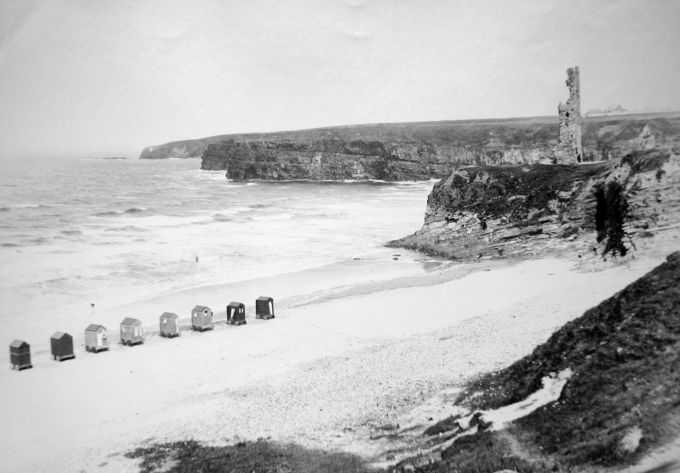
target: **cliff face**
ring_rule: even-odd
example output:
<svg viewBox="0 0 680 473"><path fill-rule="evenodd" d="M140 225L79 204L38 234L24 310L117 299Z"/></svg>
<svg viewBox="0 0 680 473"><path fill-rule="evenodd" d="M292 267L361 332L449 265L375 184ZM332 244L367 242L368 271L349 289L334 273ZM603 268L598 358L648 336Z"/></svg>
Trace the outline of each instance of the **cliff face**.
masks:
<svg viewBox="0 0 680 473"><path fill-rule="evenodd" d="M621 159L576 166L559 165L507 166L502 167L486 166L461 169L435 185L428 198L424 227L413 235L391 243L392 246L404 247L444 256L468 259L482 256L517 255L562 249L572 242L582 250L597 247L604 253L625 254L636 240L668 228L680 227L680 156L667 151L651 150L634 152Z"/></svg>
<svg viewBox="0 0 680 473"><path fill-rule="evenodd" d="M151 146L144 148L138 159L158 159L181 158L196 158L201 157L208 144L218 142L226 139L226 136L218 136L201 139L177 141L155 146Z"/></svg>
<svg viewBox="0 0 680 473"><path fill-rule="evenodd" d="M537 143L532 147L510 145L504 148L497 144L483 145L476 149L461 145L357 140L325 139L309 142L237 141L233 140L209 145L204 154L201 165L202 169L226 169L228 178L237 180L256 179L281 180L299 179L320 180L354 180L375 179L392 181L421 180L445 176L454 168L468 163L489 164L512 164L536 162L549 153L549 146Z"/></svg>
<svg viewBox="0 0 680 473"><path fill-rule="evenodd" d="M515 165L554 162L553 151L558 143L558 124L549 118L490 121L450 122L364 126L323 129L265 135L242 135L207 145L202 157L201 168L208 170L227 170L227 177L234 179L271 179L276 180L299 179L322 180L350 179L417 180L443 177L463 166ZM618 159L629 153L654 147L664 149L680 148L680 114L650 116L602 117L585 120L583 128L583 160L588 161Z"/></svg>

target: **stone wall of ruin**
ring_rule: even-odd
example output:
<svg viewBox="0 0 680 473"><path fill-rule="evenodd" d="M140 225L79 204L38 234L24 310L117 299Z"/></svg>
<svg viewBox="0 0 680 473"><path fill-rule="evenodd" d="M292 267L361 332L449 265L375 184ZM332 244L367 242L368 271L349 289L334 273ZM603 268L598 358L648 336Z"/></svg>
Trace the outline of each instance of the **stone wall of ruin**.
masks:
<svg viewBox="0 0 680 473"><path fill-rule="evenodd" d="M558 107L559 119L559 142L555 150L554 156L556 164L571 164L583 161L583 154L581 138L581 133L582 119L580 111L580 90L579 69L577 67L567 69L567 79L566 84L569 89L569 97L566 103L560 103Z"/></svg>

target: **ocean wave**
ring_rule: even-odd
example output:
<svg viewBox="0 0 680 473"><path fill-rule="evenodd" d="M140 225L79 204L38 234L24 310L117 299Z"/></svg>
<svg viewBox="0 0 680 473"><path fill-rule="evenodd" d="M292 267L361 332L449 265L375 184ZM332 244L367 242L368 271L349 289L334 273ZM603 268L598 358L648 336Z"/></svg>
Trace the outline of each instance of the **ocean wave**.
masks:
<svg viewBox="0 0 680 473"><path fill-rule="evenodd" d="M227 181L224 170L215 171L209 170L202 170L191 170L186 173L200 180L219 181Z"/></svg>
<svg viewBox="0 0 680 473"><path fill-rule="evenodd" d="M170 215L140 215L134 219L135 227L140 227L146 229L151 228L176 227L198 225L214 222L211 216L191 215L186 216Z"/></svg>
<svg viewBox="0 0 680 473"><path fill-rule="evenodd" d="M213 220L220 222L230 222L235 220L233 216L224 215L219 213L213 215Z"/></svg>
<svg viewBox="0 0 680 473"><path fill-rule="evenodd" d="M3 206L2 209L4 211L8 211L14 209L37 209L50 208L54 208L54 206L50 204L38 203L25 203L21 204L8 204L7 206Z"/></svg>
<svg viewBox="0 0 680 473"><path fill-rule="evenodd" d="M78 230L63 230L59 233L66 235L81 235L82 233L82 231Z"/></svg>
<svg viewBox="0 0 680 473"><path fill-rule="evenodd" d="M17 247L21 247L22 245L16 243L8 242L3 242L5 243L0 243L0 247L11 248Z"/></svg>
<svg viewBox="0 0 680 473"><path fill-rule="evenodd" d="M125 210L124 213L129 214L139 213L144 212L148 210L148 208L144 207L132 207Z"/></svg>
<svg viewBox="0 0 680 473"><path fill-rule="evenodd" d="M222 178L228 183L229 187L247 187L256 186L263 182L276 182L278 181L256 180L242 181Z"/></svg>
<svg viewBox="0 0 680 473"><path fill-rule="evenodd" d="M128 232L126 231L142 232L146 231L146 229L135 226L129 225L125 225L127 226L115 227L108 227L104 229L104 231L109 232Z"/></svg>
<svg viewBox="0 0 680 473"><path fill-rule="evenodd" d="M334 218L339 218L344 216L346 214L340 212L336 213L319 212L317 213L301 213L293 214L292 218L296 219L305 220L325 219Z"/></svg>
<svg viewBox="0 0 680 473"><path fill-rule="evenodd" d="M262 184L265 185L279 186L283 187L289 184L333 185L337 185L341 186L346 184L353 185L380 186L394 186L401 183L412 184L418 184L427 183L430 181L389 181L378 179L305 179L296 179L272 180L268 179L254 179L247 181L240 181L228 180L229 184L236 185L249 186ZM436 183L438 180L434 180Z"/></svg>
<svg viewBox="0 0 680 473"><path fill-rule="evenodd" d="M8 207L1 206L0 208L0 212L4 212L9 211L12 209Z"/></svg>
<svg viewBox="0 0 680 473"><path fill-rule="evenodd" d="M118 216L126 214L137 214L142 213L148 211L148 207L131 207L124 210L110 210L96 213L95 216L101 217L114 216Z"/></svg>
<svg viewBox="0 0 680 473"><path fill-rule="evenodd" d="M38 289L42 291L46 289L54 290L57 289L64 289L72 282L70 277L59 277L50 279L36 281L28 286Z"/></svg>

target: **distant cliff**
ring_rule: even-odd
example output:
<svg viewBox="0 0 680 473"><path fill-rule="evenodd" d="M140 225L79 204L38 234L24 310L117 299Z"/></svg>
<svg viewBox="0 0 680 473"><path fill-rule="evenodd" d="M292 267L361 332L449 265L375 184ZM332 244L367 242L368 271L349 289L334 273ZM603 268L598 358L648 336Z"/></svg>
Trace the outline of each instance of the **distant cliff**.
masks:
<svg viewBox="0 0 680 473"><path fill-rule="evenodd" d="M572 242L581 251L595 248L599 252L623 255L633 246L636 240L666 229L675 228L680 232L680 156L674 152L655 149L630 153L621 159L578 165L494 166L470 167L458 170L435 185L428 198L424 226L415 234L389 244L393 246L415 249L429 253L464 259L486 256L533 254L563 249Z"/></svg>
<svg viewBox="0 0 680 473"><path fill-rule="evenodd" d="M413 180L445 177L453 170L465 165L504 165L542 163L552 162L559 140L558 120L554 117L363 125L325 128L286 132L251 134L223 135L194 140L177 141L144 149L139 158L151 159L201 157L201 168L207 170L227 170L228 177L234 179L331 179L364 179ZM585 118L582 126L583 158L586 162L620 158L631 152L653 148L666 149L680 148L680 112Z"/></svg>
<svg viewBox="0 0 680 473"><path fill-rule="evenodd" d="M279 132L221 135L198 139L177 141L145 148L140 155L140 159L158 159L174 157L200 157L209 145L223 141L252 142L263 141L275 143L311 143L324 140L360 141L389 143L396 142L410 142L435 145L451 143L479 147L488 144L492 146L504 143L522 145L520 141L542 143L557 139L557 123L555 117L535 117L529 118L427 122L354 125ZM506 136L500 136L497 141L493 135L494 131Z"/></svg>
<svg viewBox="0 0 680 473"><path fill-rule="evenodd" d="M370 126L310 130L285 134L239 136L208 145L202 155L201 168L209 170L226 170L228 178L236 180L258 179L273 180L307 179L312 180L378 179L391 181L420 180L445 177L453 170L470 165L484 166L553 163L554 149L558 142L558 125L550 118L537 119L495 120ZM586 120L583 129L583 160L590 161L620 158L630 152L654 148L670 149L680 146L680 115L662 117L640 116Z"/></svg>
<svg viewBox="0 0 680 473"><path fill-rule="evenodd" d="M445 176L454 168L467 163L489 164L504 163L531 163L547 157L551 151L549 145L536 140L530 144L512 145L482 144L476 147L454 143L437 143L367 140L345 140L338 138L310 141L241 141L231 140L209 145L203 155L201 169L226 169L228 178L236 180L258 179L275 180L307 179L312 180L358 180L373 179L393 181L422 180Z"/></svg>
<svg viewBox="0 0 680 473"><path fill-rule="evenodd" d="M200 139L177 141L155 146L150 146L143 149L139 157L141 159L157 159L180 158L200 158L208 145L208 144L218 142L228 138L224 135Z"/></svg>

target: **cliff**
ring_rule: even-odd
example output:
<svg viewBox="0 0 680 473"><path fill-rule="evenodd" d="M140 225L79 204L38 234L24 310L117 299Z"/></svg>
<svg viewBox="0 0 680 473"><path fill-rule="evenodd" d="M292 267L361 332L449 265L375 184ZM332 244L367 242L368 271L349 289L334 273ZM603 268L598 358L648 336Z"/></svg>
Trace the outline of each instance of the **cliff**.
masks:
<svg viewBox="0 0 680 473"><path fill-rule="evenodd" d="M201 157L206 148L209 144L218 142L227 139L227 135L223 135L199 139L177 141L155 146L150 146L143 149L138 159L158 159L181 158L196 158Z"/></svg>
<svg viewBox="0 0 680 473"><path fill-rule="evenodd" d="M341 179L420 180L445 177L453 170L468 165L513 165L554 162L553 151L558 141L558 125L550 119L455 122L425 124L406 124L401 127L386 125L348 129L327 129L325 133L315 130L288 135L266 136L243 136L208 145L202 157L201 169L227 170L227 177L236 180L252 179L285 180L291 179L334 180ZM670 149L680 144L680 116L664 117L636 116L616 119L600 118L587 121L583 127L584 153L583 159L587 161L619 158L632 151L645 149L652 146Z"/></svg>
<svg viewBox="0 0 680 473"><path fill-rule="evenodd" d="M227 170L228 177L235 179L355 179L413 180L445 177L453 170L466 165L499 165L528 164L553 161L560 134L558 121L553 117L361 125L272 133L223 135L194 140L184 140L146 148L139 157L143 159L202 157L201 168L208 170ZM594 161L620 158L633 151L654 148L671 149L680 147L680 112L668 113L586 118L582 122L583 161Z"/></svg>
<svg viewBox="0 0 680 473"><path fill-rule="evenodd" d="M510 145L503 147L496 145L481 145L477 148L453 143L434 143L366 140L344 140L336 138L311 141L239 141L231 140L211 145L204 152L201 165L202 169L226 169L228 178L236 180L258 179L277 180L305 179L312 180L360 180L373 179L393 181L422 180L445 176L454 168L467 163L491 164L502 163L528 163L535 162L549 154L549 145L536 142L532 146Z"/></svg>
<svg viewBox="0 0 680 473"><path fill-rule="evenodd" d="M485 166L462 168L437 183L429 195L423 227L413 235L390 243L391 246L404 247L449 257L467 259L486 257L548 253L570 248L577 252L592 251L623 255L640 239L680 225L680 157L671 151L650 150L633 152L620 159L579 165Z"/></svg>
<svg viewBox="0 0 680 473"><path fill-rule="evenodd" d="M208 145L202 159L201 169L227 170L227 177L234 179L308 179L319 180L352 179L417 180L446 176L455 166L467 163L489 164L534 162L550 156L554 131L550 118L523 119L374 125L321 129L271 135L241 136L216 144Z"/></svg>

